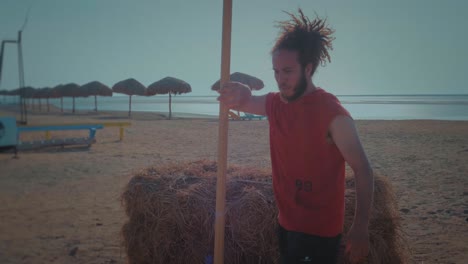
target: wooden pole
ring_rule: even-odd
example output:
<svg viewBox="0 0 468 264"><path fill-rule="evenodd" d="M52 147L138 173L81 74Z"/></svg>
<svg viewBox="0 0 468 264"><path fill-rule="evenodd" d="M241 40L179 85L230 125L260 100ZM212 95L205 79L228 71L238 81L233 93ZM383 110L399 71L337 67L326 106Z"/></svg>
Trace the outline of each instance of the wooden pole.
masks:
<svg viewBox="0 0 468 264"><path fill-rule="evenodd" d="M227 153L228 121L228 113L229 109L223 104L221 102L220 107L219 121L218 142L218 169L217 180L216 201L215 224L214 262L216 264L222 264L224 261L224 246L225 224L225 208L226 186ZM232 0L224 0L223 5L222 43L221 77L220 82L220 89L222 89L224 83L230 80L230 61L231 39L232 4Z"/></svg>
<svg viewBox="0 0 468 264"><path fill-rule="evenodd" d="M18 59L19 75L20 87L24 88L25 85L23 56L22 49L22 43L21 45L22 39L22 30L18 31L18 43L17 41L18 49ZM25 96L23 91L20 96L21 106L22 104L21 111L21 123L23 124L27 124L27 108Z"/></svg>

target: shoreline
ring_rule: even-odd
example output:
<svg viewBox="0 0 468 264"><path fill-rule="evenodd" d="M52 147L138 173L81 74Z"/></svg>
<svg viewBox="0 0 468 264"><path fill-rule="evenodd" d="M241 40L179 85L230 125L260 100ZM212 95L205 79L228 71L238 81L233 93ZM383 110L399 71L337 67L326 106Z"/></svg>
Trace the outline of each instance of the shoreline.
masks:
<svg viewBox="0 0 468 264"><path fill-rule="evenodd" d="M168 112L146 111L132 111L132 116L128 117L128 111L118 110L100 110L97 112L90 110L85 111L81 110L76 110L76 112L72 113L71 109L64 109L64 112L60 112L60 108L55 107L54 105L50 105L50 112L28 109L27 116L67 116L71 117L75 116L77 118L86 116L91 117L100 117L104 119L106 116L113 119L125 119L129 120L146 119L152 117L156 120L168 119ZM218 120L220 116L216 115L199 114L180 112L172 112L172 119L212 119ZM371 121L438 121L461 122L468 122L468 120L460 119L382 119L362 119L354 118L354 120L358 122ZM20 117L20 111L15 107L0 105L0 116L11 116Z"/></svg>
<svg viewBox="0 0 468 264"><path fill-rule="evenodd" d="M75 111L75 113L65 108L63 113L60 109L52 105L50 107L51 112L40 111L28 109L27 116L36 117L36 116L47 117L58 117L65 116L76 119L88 117L89 118L97 118L106 119L106 117L110 119L126 119L129 121L133 120L153 118L155 120L163 120L168 119L168 113L149 111L132 111L130 118L128 115L128 111L122 111L116 110L108 111L104 110L94 111ZM185 113L176 113L172 112L172 119L190 119L194 118L199 119L218 119L218 117L209 115ZM20 111L11 107L5 107L0 105L0 116L9 116L20 117Z"/></svg>
<svg viewBox="0 0 468 264"><path fill-rule="evenodd" d="M432 94L425 97L403 96L397 96L392 98L393 95L376 97L372 95L366 96L350 96L339 98L342 104L351 114L355 120L451 120L468 121L468 99L465 95L457 96L444 95L441 97L433 98ZM188 96L174 97L172 106L173 116L183 118L218 118L219 114L219 102L216 101L216 96ZM132 109L133 112L153 112L168 116L168 99L163 97L157 98L143 97L133 100ZM98 99L98 108L107 112L120 112L124 113L128 111L128 96L103 97ZM94 108L94 99L77 98L76 102L77 112L93 112ZM65 112L71 112L72 104L71 98L64 98L63 104ZM28 104L28 109L34 109L34 112L38 112L38 100L34 100L34 105L30 100L26 100ZM60 103L59 99L52 99L49 104L56 108L60 108ZM44 113L46 101L42 100L42 108ZM14 106L15 102L11 102L10 106Z"/></svg>

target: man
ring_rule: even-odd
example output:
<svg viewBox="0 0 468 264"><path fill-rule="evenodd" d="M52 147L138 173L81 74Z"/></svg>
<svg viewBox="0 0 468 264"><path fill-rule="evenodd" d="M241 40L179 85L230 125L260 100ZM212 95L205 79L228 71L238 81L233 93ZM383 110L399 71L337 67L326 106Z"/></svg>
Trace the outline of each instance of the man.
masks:
<svg viewBox="0 0 468 264"><path fill-rule="evenodd" d="M274 73L280 92L254 97L248 87L238 82L229 82L222 87L218 100L230 108L255 114L268 116L270 135L270 146L273 176L272 181L278 209L280 257L282 263L336 263L344 221L345 161L352 169L355 176L357 196L354 221L345 237L346 242L345 253L350 262L360 261L367 256L369 249L369 235L368 228L370 211L373 195L373 177L371 168L358 136L353 120L335 96L314 85L312 79L318 65L330 59L328 51L331 47L333 30L324 25L326 21L317 18L311 22L299 8L299 16L289 14L292 20L279 23L283 30L271 52Z"/></svg>

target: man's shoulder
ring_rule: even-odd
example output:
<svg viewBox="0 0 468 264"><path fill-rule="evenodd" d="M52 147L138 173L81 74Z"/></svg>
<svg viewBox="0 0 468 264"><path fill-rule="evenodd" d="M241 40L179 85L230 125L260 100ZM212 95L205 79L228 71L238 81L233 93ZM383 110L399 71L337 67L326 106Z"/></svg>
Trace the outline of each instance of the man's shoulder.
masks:
<svg viewBox="0 0 468 264"><path fill-rule="evenodd" d="M281 100L279 92L270 92L266 94L266 104L268 105L275 104Z"/></svg>
<svg viewBox="0 0 468 264"><path fill-rule="evenodd" d="M279 92L270 92L266 94L267 99L268 98L272 98L271 99L275 98L279 99L280 95L279 96Z"/></svg>
<svg viewBox="0 0 468 264"><path fill-rule="evenodd" d="M350 114L344 107L341 103L337 96L332 93L327 91L322 88L318 88L317 92L318 104L321 109L321 114L325 117L324 119L327 124L328 124L337 116L342 115L346 116L350 116Z"/></svg>
<svg viewBox="0 0 468 264"><path fill-rule="evenodd" d="M322 100L335 101L339 101L336 95L322 88L318 88L318 93L319 91Z"/></svg>

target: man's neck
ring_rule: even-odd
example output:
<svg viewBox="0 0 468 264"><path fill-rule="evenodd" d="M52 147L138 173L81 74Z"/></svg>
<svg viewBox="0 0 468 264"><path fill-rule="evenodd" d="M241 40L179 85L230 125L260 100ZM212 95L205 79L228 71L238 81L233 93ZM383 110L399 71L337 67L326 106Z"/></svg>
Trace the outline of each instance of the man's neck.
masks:
<svg viewBox="0 0 468 264"><path fill-rule="evenodd" d="M309 83L306 89L306 90L302 96L315 92L315 91L319 89L312 83Z"/></svg>

